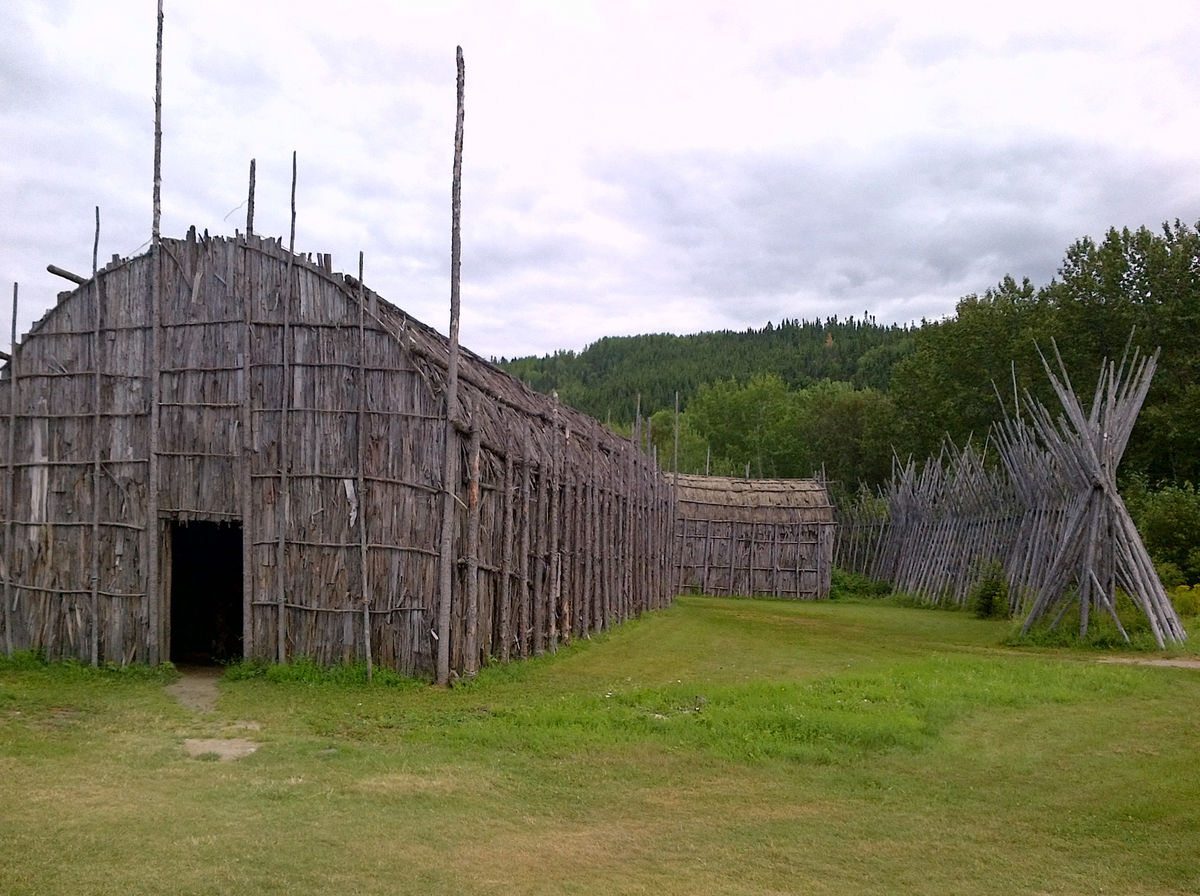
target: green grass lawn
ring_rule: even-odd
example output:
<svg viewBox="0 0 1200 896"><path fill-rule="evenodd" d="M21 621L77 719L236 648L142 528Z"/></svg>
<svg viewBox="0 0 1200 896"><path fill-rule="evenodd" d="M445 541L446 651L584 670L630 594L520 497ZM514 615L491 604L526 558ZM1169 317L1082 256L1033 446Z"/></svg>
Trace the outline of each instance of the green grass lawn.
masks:
<svg viewBox="0 0 1200 896"><path fill-rule="evenodd" d="M171 670L104 671L0 659L0 893L550 894L1200 893L1200 670L1099 663L1097 652L1003 647L1012 625L956 613L856 602L797 603L684 597L673 607L551 656L484 671L477 680L448 691L388 678L369 685L348 674L321 676L304 669L224 680L215 713L189 713L164 691ZM231 762L188 758L185 738L247 736L261 743L256 754Z"/></svg>

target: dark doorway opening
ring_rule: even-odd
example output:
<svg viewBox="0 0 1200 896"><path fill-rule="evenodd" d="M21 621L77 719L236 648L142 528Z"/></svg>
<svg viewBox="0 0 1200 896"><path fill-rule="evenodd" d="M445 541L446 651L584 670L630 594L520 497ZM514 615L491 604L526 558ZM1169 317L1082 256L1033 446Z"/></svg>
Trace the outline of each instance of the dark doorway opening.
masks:
<svg viewBox="0 0 1200 896"><path fill-rule="evenodd" d="M177 664L213 664L241 658L243 654L242 569L243 531L240 523L193 522L171 524L171 660Z"/></svg>

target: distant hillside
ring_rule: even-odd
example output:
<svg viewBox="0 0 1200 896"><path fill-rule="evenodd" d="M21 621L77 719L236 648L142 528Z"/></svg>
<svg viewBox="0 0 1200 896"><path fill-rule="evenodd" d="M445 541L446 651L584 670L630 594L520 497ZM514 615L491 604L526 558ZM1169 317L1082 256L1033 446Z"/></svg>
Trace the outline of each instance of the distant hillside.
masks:
<svg viewBox="0 0 1200 896"><path fill-rule="evenodd" d="M503 366L541 392L557 390L562 401L622 429L632 420L639 394L643 417L659 416L648 429L662 462L689 471L800 478L820 469L850 492L861 482L872 488L890 477L893 457L921 459L938 454L947 436L960 446L971 438L981 445L1002 409L1028 391L1050 409L1058 406L1044 364L1061 362L1086 406L1102 363L1133 363L1125 351L1160 352L1155 376L1120 466L1124 479L1191 488L1200 481L1200 227L1176 221L1155 229L1112 228L1099 240L1084 236L1069 247L1056 277L1040 288L1025 278L1004 277L995 287L959 299L953 316L916 327L880 326L872 319L787 320L755 331L603 338L581 352L512 360ZM676 391L683 411L676 422L673 412Z"/></svg>
<svg viewBox="0 0 1200 896"><path fill-rule="evenodd" d="M557 389L561 401L597 418L623 424L633 420L639 394L644 417L662 408L673 408L677 391L684 407L702 384L734 379L744 381L758 374L775 374L792 388L802 388L825 379L844 381L859 387L887 391L893 364L913 351L913 331L906 327L878 325L871 317L863 320L830 318L825 321L786 320L757 330L707 332L685 336L665 334L602 338L579 353L565 351L542 357L528 357L500 361L503 368L546 395Z"/></svg>

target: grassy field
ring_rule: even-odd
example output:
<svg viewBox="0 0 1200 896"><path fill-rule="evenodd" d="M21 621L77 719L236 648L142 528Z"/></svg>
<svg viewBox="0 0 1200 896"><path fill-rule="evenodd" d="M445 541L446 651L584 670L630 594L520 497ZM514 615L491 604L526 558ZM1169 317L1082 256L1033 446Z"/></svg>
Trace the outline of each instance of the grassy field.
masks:
<svg viewBox="0 0 1200 896"><path fill-rule="evenodd" d="M411 682L357 680L353 671L324 677L305 667L222 680L216 711L195 715L165 692L171 670L104 671L0 659L0 892L7 894L414 893L805 894L1200 893L1200 669L1100 663L1096 652L1002 647L1011 625L958 613L854 602L793 603L685 597L672 608L550 657L486 671L477 681L446 691ZM253 755L234 761L187 757L185 738L249 736L261 744Z"/></svg>

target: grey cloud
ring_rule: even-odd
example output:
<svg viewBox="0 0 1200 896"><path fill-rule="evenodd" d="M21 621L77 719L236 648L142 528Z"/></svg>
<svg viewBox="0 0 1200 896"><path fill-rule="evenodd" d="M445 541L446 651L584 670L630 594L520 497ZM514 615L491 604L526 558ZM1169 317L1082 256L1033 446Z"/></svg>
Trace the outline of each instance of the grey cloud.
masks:
<svg viewBox="0 0 1200 896"><path fill-rule="evenodd" d="M227 47L210 45L195 51L191 60L192 73L212 89L227 91L250 98L267 95L267 91L275 91L285 86L282 80L258 58L246 55L234 55ZM243 107L239 112L250 111Z"/></svg>
<svg viewBox="0 0 1200 896"><path fill-rule="evenodd" d="M850 75L863 69L886 49L892 40L895 26L894 21L886 19L848 30L831 45L823 45L815 41L797 40L775 47L760 63L759 72L770 80L781 78L816 78L828 72Z"/></svg>
<svg viewBox="0 0 1200 896"><path fill-rule="evenodd" d="M694 154L678 157L610 158L596 168L600 177L625 184L624 215L660 244L662 256L679 259L681 287L696 291L722 307L736 306L760 313L774 304L780 317L795 297L815 297L858 309L906 304L919 296L943 296L949 309L964 293L983 290L1008 274L1044 283L1053 276L1067 246L1077 238L1115 226L1140 226L1198 209L1195 190L1179 212L1182 173L1165 162L1128 157L1088 145L1064 141L1016 140L1004 147L962 141L910 143L866 165L848 168L826 159L774 156ZM1124 220L1108 220L1112 208L1124 213Z"/></svg>
<svg viewBox="0 0 1200 896"><path fill-rule="evenodd" d="M480 230L468 224L465 228L464 266L473 280L483 286L495 285L501 286L508 282L520 282L522 278L533 276L543 279L567 279L586 276L586 270L595 257L595 251L585 239L569 234L555 233L551 227L528 236L516 238L501 231Z"/></svg>
<svg viewBox="0 0 1200 896"><path fill-rule="evenodd" d="M900 43L897 48L905 62L915 68L927 68L950 62L959 62L980 52L980 42L958 34L937 34L906 40Z"/></svg>

